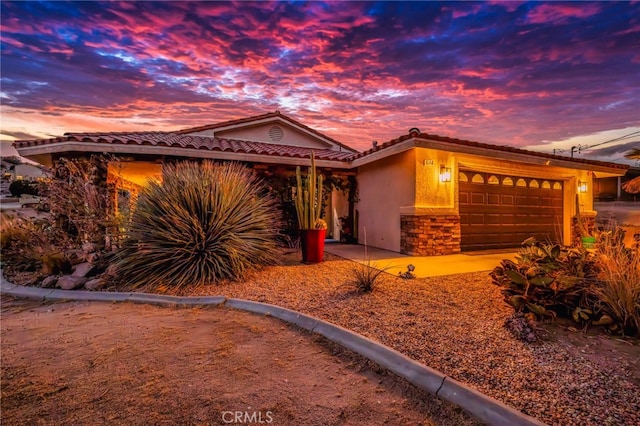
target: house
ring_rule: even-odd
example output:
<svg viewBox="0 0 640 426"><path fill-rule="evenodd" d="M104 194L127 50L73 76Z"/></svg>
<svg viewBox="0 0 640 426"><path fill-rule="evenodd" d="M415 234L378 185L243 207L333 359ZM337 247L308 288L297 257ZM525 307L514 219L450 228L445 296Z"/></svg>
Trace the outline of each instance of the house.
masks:
<svg viewBox="0 0 640 426"><path fill-rule="evenodd" d="M623 186L625 183L637 178L640 178L640 167L635 167L631 166L624 176L595 178L594 183L594 196L596 201L636 201L640 200L639 194L626 191Z"/></svg>
<svg viewBox="0 0 640 426"><path fill-rule="evenodd" d="M80 156L92 153L111 153L122 158L118 170L110 167L108 173L132 191L144 184L147 178L161 175L162 162L188 158L239 161L267 176L291 176L296 165L307 166L313 150L319 169L325 176L352 183L347 193L336 189L330 194L324 216L329 224L329 235L338 236L339 218L347 216L357 233L358 241L364 243L365 228L368 245L412 255L438 255L485 249L515 247L530 236L571 244L576 235L574 228L577 209L588 222L594 223L593 198L594 179L623 176L629 166L597 161L571 158L508 147L455 139L424 133L415 127L405 135L361 153L287 116L277 112L172 132L96 133L68 133L58 138L23 141L14 144L20 155L47 165L63 156Z"/></svg>
<svg viewBox="0 0 640 426"><path fill-rule="evenodd" d="M2 158L0 166L0 177L4 180L11 182L17 180L37 181L38 180L46 179L47 175L42 166L33 164L25 163L18 157L13 156Z"/></svg>

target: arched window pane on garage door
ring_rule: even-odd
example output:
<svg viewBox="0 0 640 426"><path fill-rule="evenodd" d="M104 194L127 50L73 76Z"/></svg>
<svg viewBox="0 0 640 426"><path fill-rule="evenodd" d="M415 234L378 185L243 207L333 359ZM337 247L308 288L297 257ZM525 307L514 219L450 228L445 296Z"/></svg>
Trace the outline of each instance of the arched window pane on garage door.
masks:
<svg viewBox="0 0 640 426"><path fill-rule="evenodd" d="M551 186L549 182L545 180L545 181L542 182L541 188L544 189L551 189Z"/></svg>
<svg viewBox="0 0 640 426"><path fill-rule="evenodd" d="M462 182L468 182L468 178L466 174L461 172L459 174L459 181Z"/></svg>
<svg viewBox="0 0 640 426"><path fill-rule="evenodd" d="M493 185L499 185L499 179L494 175L492 175L488 177L487 183Z"/></svg>
<svg viewBox="0 0 640 426"><path fill-rule="evenodd" d="M516 186L521 187L526 187L527 185L525 180L521 178L519 178L516 182Z"/></svg>
<svg viewBox="0 0 640 426"><path fill-rule="evenodd" d="M554 182L553 186L553 190L562 190L562 186L560 182Z"/></svg>
<svg viewBox="0 0 640 426"><path fill-rule="evenodd" d="M484 178L479 174L475 174L472 179L472 182L475 183L484 183Z"/></svg>
<svg viewBox="0 0 640 426"><path fill-rule="evenodd" d="M502 184L505 186L512 186L514 185L513 180L509 177L505 177L503 180Z"/></svg>
<svg viewBox="0 0 640 426"><path fill-rule="evenodd" d="M539 182L537 180L533 179L532 179L529 184L529 187L532 188L539 188Z"/></svg>

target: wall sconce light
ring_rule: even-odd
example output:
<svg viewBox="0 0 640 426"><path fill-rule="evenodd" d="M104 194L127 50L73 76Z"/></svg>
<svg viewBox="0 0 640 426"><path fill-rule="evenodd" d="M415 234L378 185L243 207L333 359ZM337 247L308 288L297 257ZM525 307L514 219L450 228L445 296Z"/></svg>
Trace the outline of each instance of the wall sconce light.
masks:
<svg viewBox="0 0 640 426"><path fill-rule="evenodd" d="M451 168L445 167L444 165L440 167L440 174L439 176L440 182L451 182Z"/></svg>
<svg viewBox="0 0 640 426"><path fill-rule="evenodd" d="M584 193L588 192L588 188L587 183L588 182L578 181L578 192L583 193Z"/></svg>

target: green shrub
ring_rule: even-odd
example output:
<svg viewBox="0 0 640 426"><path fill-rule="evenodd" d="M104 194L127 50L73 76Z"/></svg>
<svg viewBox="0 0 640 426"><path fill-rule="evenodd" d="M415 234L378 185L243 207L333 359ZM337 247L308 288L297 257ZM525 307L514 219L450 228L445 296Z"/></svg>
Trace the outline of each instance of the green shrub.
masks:
<svg viewBox="0 0 640 426"><path fill-rule="evenodd" d="M595 262L592 254L581 248L564 248L556 244L541 243L532 238L525 242L517 257L515 262L507 259L502 261L500 266L496 267L491 273L493 283L503 288L502 292L506 302L515 308L517 312L530 312L539 317L569 316L575 308L581 305L587 287L596 280L596 271Z"/></svg>
<svg viewBox="0 0 640 426"><path fill-rule="evenodd" d="M117 264L120 275L128 288L138 288L145 285L156 286L165 285L177 288L190 285L208 284L224 279L235 279L260 265L275 263L277 256L275 237L278 229L276 204L262 184L251 171L238 164L217 165L210 161L206 161L201 164L188 162L165 166L162 183L150 182L140 193L129 223L129 234L122 247Z"/></svg>
<svg viewBox="0 0 640 426"><path fill-rule="evenodd" d="M10 184L9 189L10 193L15 197L19 197L24 194L33 195L38 195L39 191L38 190L38 185L37 183L24 180L16 180Z"/></svg>
<svg viewBox="0 0 640 426"><path fill-rule="evenodd" d="M640 254L638 248L626 248L623 243L624 235L620 229L611 232L598 234L596 248L592 253L582 248L564 248L558 245L540 243L532 239L526 241L515 261L505 260L491 272L492 282L501 287L505 302L514 307L516 312L535 315L538 319L558 316L570 318L580 323L606 326L611 332L623 332L627 334L640 334Z"/></svg>

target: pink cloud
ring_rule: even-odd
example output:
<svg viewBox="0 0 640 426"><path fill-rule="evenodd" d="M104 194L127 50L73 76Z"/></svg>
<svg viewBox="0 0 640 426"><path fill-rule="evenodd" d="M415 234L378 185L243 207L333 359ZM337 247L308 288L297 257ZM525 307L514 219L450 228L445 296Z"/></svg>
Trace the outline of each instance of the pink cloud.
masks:
<svg viewBox="0 0 640 426"><path fill-rule="evenodd" d="M594 3L586 3L581 2L573 4L567 3L560 4L556 3L544 3L537 6L528 13L527 18L527 22L538 24L549 23L556 23L567 20L569 18L584 18L595 15L601 11L601 5Z"/></svg>

